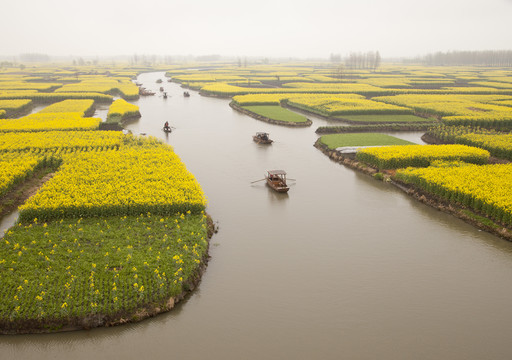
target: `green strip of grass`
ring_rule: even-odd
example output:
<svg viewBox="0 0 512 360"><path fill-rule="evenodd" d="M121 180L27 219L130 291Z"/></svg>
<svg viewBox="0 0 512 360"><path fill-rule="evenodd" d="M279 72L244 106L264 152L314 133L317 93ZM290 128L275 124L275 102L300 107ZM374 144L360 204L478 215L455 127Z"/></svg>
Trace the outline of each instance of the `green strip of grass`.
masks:
<svg viewBox="0 0 512 360"><path fill-rule="evenodd" d="M352 122L373 123L398 123L433 122L433 119L427 119L420 117L408 114L404 115L351 115L337 116L336 118L340 120L347 120Z"/></svg>
<svg viewBox="0 0 512 360"><path fill-rule="evenodd" d="M415 123L400 123L386 124L380 123L382 124L366 124L362 125L340 126L323 126L319 127L316 131L317 134L351 133L372 132L379 132L384 131L388 132L395 131L427 131L434 128L437 124Z"/></svg>
<svg viewBox="0 0 512 360"><path fill-rule="evenodd" d="M257 114L268 118L273 120L289 122L306 122L307 118L304 116L293 112L287 109L280 106L274 105L275 106L267 105L263 106L244 106L243 108L247 110Z"/></svg>
<svg viewBox="0 0 512 360"><path fill-rule="evenodd" d="M377 133L348 133L346 134L333 134L325 135L320 138L321 143L327 146L331 149L335 149L339 147L356 146L365 146L408 145L414 143L388 135Z"/></svg>
<svg viewBox="0 0 512 360"><path fill-rule="evenodd" d="M182 293L207 256L207 223L205 215L181 214L173 216L148 215L105 218L73 219L47 223L34 222L14 226L0 242L0 272L2 276L2 288L0 292L0 329L5 332L25 330L43 329L50 324L54 327L65 326L87 327L96 325L87 323L87 319L94 315L107 320L114 320L120 316L130 316L142 307L152 304L165 304L169 298Z"/></svg>

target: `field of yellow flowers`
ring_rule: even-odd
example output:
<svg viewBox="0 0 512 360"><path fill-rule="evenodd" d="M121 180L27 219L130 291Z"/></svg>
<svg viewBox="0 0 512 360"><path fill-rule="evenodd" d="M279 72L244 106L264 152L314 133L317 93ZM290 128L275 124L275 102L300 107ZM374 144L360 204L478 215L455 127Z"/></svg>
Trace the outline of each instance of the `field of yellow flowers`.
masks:
<svg viewBox="0 0 512 360"><path fill-rule="evenodd" d="M107 120L111 121L114 119L118 119L123 120L132 117L140 117L139 106L129 103L123 99L116 99L111 105L107 116Z"/></svg>
<svg viewBox="0 0 512 360"><path fill-rule="evenodd" d="M21 99L17 100L0 100L0 110L3 110L5 113L5 117L7 117L11 115L11 114L18 113L30 108L32 105L32 100L28 99Z"/></svg>
<svg viewBox="0 0 512 360"><path fill-rule="evenodd" d="M40 112L23 117L19 119L8 119L0 121L0 132L27 131L39 131L62 130L94 130L98 128L101 121L99 118L90 118L82 117L80 113L73 112L69 113L65 112L49 113Z"/></svg>
<svg viewBox="0 0 512 360"><path fill-rule="evenodd" d="M28 78L3 76L0 73L0 103L6 109L13 104L52 103L43 110L19 119L0 120L0 197L30 177L38 168L51 169L56 173L37 193L21 206L18 222L0 241L0 328L2 333L13 333L57 330L63 328L87 328L117 323L122 318L136 321L138 312L152 314L169 309L184 293L194 286L207 259L208 241L206 208L206 199L197 181L169 146L151 137L142 138L114 131L84 131L97 129L100 119L84 117L94 111L94 101L112 101L111 93L120 92L124 98L130 98L130 91L138 95L138 88L125 76L80 75L66 72L53 76L63 84L33 85ZM121 114L139 109L121 98L112 105L111 112Z"/></svg>
<svg viewBox="0 0 512 360"><path fill-rule="evenodd" d="M98 151L110 149L117 149L130 139L119 132L107 131L45 131L44 133L30 132L0 132L0 156L5 152L30 152L38 154L49 152L54 153L73 151Z"/></svg>
<svg viewBox="0 0 512 360"><path fill-rule="evenodd" d="M450 201L465 206L508 226L512 225L512 193L509 186L512 182L512 164L480 165L467 164L462 166L430 167L421 169L409 168L396 171L396 178L406 183L413 184L426 191Z"/></svg>
<svg viewBox="0 0 512 360"><path fill-rule="evenodd" d="M502 133L495 131L476 127L454 126L440 126L429 130L429 135L441 140L445 141L473 146L488 150L493 156L504 159L512 160L512 134L508 133Z"/></svg>
<svg viewBox="0 0 512 360"><path fill-rule="evenodd" d="M39 111L39 113L61 113L59 112L68 113L77 113L83 117L89 115L94 112L94 100L90 99L67 99L50 105Z"/></svg>
<svg viewBox="0 0 512 360"><path fill-rule="evenodd" d="M162 147L157 149L143 150L135 148L123 150L84 153L64 158L64 162L57 173L39 192L20 207L20 220L25 221L35 218L47 220L68 217L79 217L125 215L135 215L149 212L162 215L169 215L179 212L191 211L196 214L205 209L206 201L199 185L193 176L186 169L177 156L170 148Z"/></svg>
<svg viewBox="0 0 512 360"><path fill-rule="evenodd" d="M118 321L121 316L132 316L137 310L157 305L164 310L169 298L179 295L195 282L206 259L208 244L205 210L206 199L198 183L170 147L153 138L143 139L113 131L48 132L45 137L38 133L4 133L5 146L0 151L0 169L9 171L10 176L1 176L2 190L30 173L44 159L57 158L62 164L53 178L20 208L19 224L10 230L0 242L0 276L3 286L0 292L0 326L3 332L43 331L50 325L56 328L64 326L90 327ZM101 323L91 323L91 318L101 319Z"/></svg>
<svg viewBox="0 0 512 360"><path fill-rule="evenodd" d="M32 173L43 161L42 157L31 154L14 154L0 154L0 196L2 196L8 192L13 185L22 181L32 174Z"/></svg>
<svg viewBox="0 0 512 360"><path fill-rule="evenodd" d="M464 145L402 145L400 146L391 146L363 149L357 152L356 158L360 161L380 169L393 169L411 167L428 167L434 161L442 160L445 161L462 161L477 164L486 164L490 156L489 151Z"/></svg>

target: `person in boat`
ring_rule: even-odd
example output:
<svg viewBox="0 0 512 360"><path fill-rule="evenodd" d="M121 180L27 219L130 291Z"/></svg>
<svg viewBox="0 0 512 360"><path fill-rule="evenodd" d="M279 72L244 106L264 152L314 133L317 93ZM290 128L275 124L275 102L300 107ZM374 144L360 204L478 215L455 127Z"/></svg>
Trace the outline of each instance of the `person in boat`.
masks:
<svg viewBox="0 0 512 360"><path fill-rule="evenodd" d="M164 129L165 131L169 131L170 130L169 123L167 120L164 125Z"/></svg>

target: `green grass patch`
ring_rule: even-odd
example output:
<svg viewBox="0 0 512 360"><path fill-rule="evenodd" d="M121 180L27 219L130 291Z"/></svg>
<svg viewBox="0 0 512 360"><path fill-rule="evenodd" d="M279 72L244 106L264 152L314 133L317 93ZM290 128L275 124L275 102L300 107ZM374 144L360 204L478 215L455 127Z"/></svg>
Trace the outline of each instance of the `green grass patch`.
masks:
<svg viewBox="0 0 512 360"><path fill-rule="evenodd" d="M345 134L333 134L325 135L320 138L321 143L331 149L335 149L339 147L356 146L363 146L408 145L414 143L385 134L375 133L347 133Z"/></svg>
<svg viewBox="0 0 512 360"><path fill-rule="evenodd" d="M498 225L493 221L489 219L489 218L478 215L471 211L467 210L462 210L462 214L463 213L470 218L490 228L496 229L496 230L501 228L502 227Z"/></svg>
<svg viewBox="0 0 512 360"><path fill-rule="evenodd" d="M287 109L280 106L274 105L265 105L263 106L246 106L242 107L242 108L254 113L268 118L274 120L288 122L296 122L298 123L307 121L307 118L304 116L293 112Z"/></svg>
<svg viewBox="0 0 512 360"><path fill-rule="evenodd" d="M187 289L190 281L198 275L198 270L207 257L207 220L204 214L177 214L173 216L158 216L149 214L134 216L64 220L48 223L34 222L15 225L0 242L0 273L2 277L2 286L0 290L0 328L5 332L40 329L48 327L71 326L87 327L95 325L87 323L91 317L114 321L120 316L129 317L134 315L137 310L147 306L164 306L170 297L177 296Z"/></svg>
<svg viewBox="0 0 512 360"><path fill-rule="evenodd" d="M403 115L350 115L336 116L336 119L342 120L346 120L351 122L370 123L409 123L428 122L432 122L436 120L432 119L428 119L409 114L405 114Z"/></svg>
<svg viewBox="0 0 512 360"><path fill-rule="evenodd" d="M397 123L387 124L381 123L383 124L367 124L361 125L339 126L322 126L317 128L316 133L319 134L351 133L370 132L380 132L403 131L428 131L437 126L436 124L422 123Z"/></svg>

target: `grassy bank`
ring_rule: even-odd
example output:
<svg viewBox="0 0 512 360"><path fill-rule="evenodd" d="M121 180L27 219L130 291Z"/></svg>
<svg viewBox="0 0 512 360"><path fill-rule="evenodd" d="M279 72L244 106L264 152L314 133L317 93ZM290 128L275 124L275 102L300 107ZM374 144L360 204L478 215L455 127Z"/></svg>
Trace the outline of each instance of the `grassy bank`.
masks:
<svg viewBox="0 0 512 360"><path fill-rule="evenodd" d="M348 115L336 116L336 119L349 122L356 123L417 123L434 122L436 119L428 119L409 114L398 114L394 115L380 114L373 115Z"/></svg>
<svg viewBox="0 0 512 360"><path fill-rule="evenodd" d="M322 126L317 128L316 133L319 134L325 134L348 133L369 132L373 132L410 131L427 131L431 129L434 125L430 124L398 123L392 124L382 124L362 125L340 126Z"/></svg>
<svg viewBox="0 0 512 360"><path fill-rule="evenodd" d="M404 145L413 144L413 143L389 135L376 133L351 133L347 134L335 134L325 135L320 138L320 142L325 145L330 149L335 149L339 147L361 146L398 145Z"/></svg>
<svg viewBox="0 0 512 360"><path fill-rule="evenodd" d="M20 224L9 230L0 244L0 272L2 276L2 288L0 294L0 328L2 333L38 332L71 328L86 328L135 320L158 309L162 311L171 306L169 299L177 299L197 282L200 268L206 262L208 246L208 231L207 219L204 214L195 215L188 213L171 216L156 216L148 213L138 216L132 216L63 220L45 223L35 220L29 223Z"/></svg>
<svg viewBox="0 0 512 360"><path fill-rule="evenodd" d="M264 105L258 105L256 106L243 106L242 108L254 113L270 119L278 121L287 122L298 123L307 122L307 118L304 116L293 112L287 109L280 106Z"/></svg>

